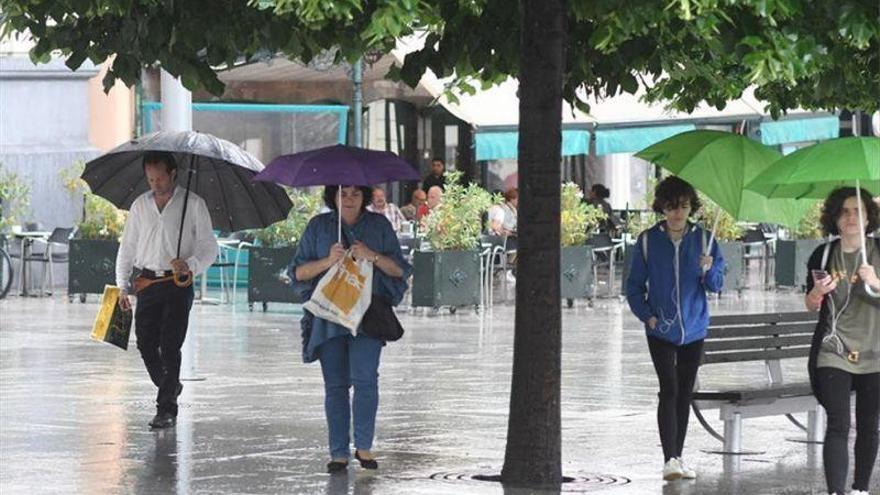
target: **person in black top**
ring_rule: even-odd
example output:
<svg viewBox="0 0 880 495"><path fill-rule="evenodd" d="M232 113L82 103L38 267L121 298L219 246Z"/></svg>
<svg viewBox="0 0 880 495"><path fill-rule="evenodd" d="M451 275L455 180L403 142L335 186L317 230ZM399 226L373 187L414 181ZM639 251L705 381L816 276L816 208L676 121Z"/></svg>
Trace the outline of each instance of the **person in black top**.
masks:
<svg viewBox="0 0 880 495"><path fill-rule="evenodd" d="M444 190L445 190L445 164L443 160L436 157L432 159L431 172L423 181L421 189L427 193L432 186L437 186Z"/></svg>
<svg viewBox="0 0 880 495"><path fill-rule="evenodd" d="M593 185L588 192L587 199L588 203L602 209L607 217L600 227L603 232L613 234L620 228L622 222L613 211L611 205L607 200L610 196L610 190L602 184L597 184Z"/></svg>

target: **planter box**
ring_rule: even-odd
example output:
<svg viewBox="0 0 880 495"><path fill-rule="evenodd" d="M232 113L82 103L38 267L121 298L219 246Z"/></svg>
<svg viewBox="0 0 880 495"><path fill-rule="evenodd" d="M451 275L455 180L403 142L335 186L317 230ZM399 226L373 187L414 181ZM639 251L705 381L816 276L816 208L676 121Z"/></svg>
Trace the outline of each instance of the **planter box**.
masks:
<svg viewBox="0 0 880 495"><path fill-rule="evenodd" d="M478 251L442 251L436 252L420 251L414 253L413 262L412 306L438 308L442 306L480 306L480 259Z"/></svg>
<svg viewBox="0 0 880 495"><path fill-rule="evenodd" d="M265 312L268 302L293 303L302 303L291 288L287 280L286 271L296 252L296 246L274 248L254 246L248 248L248 304L251 311L255 302L261 302Z"/></svg>
<svg viewBox="0 0 880 495"><path fill-rule="evenodd" d="M570 307L574 299L591 298L593 290L592 256L590 246L571 246L561 248L560 267L561 298L566 299Z"/></svg>
<svg viewBox="0 0 880 495"><path fill-rule="evenodd" d="M724 282L722 292L736 291L741 292L744 286L743 279L743 264L744 246L742 242L736 241L730 242L719 242L719 247L726 263Z"/></svg>
<svg viewBox="0 0 880 495"><path fill-rule="evenodd" d="M101 240L71 239L69 243L68 286L68 298L72 301L74 294L79 294L81 303L85 301L86 294L103 294L105 285L115 285L115 271L116 259L119 247L119 243L115 241Z"/></svg>
<svg viewBox="0 0 880 495"><path fill-rule="evenodd" d="M805 289L807 270L807 262L814 249L825 241L819 239L805 239L801 240L776 240L775 273L775 282L777 286L794 287Z"/></svg>

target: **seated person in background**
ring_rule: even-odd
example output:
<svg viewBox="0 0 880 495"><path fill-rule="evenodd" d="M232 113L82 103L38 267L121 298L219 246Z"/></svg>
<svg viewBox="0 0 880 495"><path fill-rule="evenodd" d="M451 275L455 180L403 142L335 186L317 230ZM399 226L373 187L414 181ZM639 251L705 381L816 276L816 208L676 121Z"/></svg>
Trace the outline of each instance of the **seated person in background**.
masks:
<svg viewBox="0 0 880 495"><path fill-rule="evenodd" d="M366 207L366 210L384 215L392 225L395 233L400 233L403 224L406 220L400 210L395 204L387 202L385 191L379 187L375 187L372 191L372 195L371 204Z"/></svg>
<svg viewBox="0 0 880 495"><path fill-rule="evenodd" d="M505 202L500 205L494 206L490 209L489 220L489 227L490 233L507 237L516 237L517 224L518 188L512 188L504 193Z"/></svg>
<svg viewBox="0 0 880 495"><path fill-rule="evenodd" d="M607 200L610 196L610 190L602 184L597 183L592 186L587 195L587 202L592 205L601 208L607 217L600 226L600 230L605 233L614 234L621 227L622 223L619 217L614 213L610 204Z"/></svg>
<svg viewBox="0 0 880 495"><path fill-rule="evenodd" d="M417 216L419 220L422 220L425 216L429 214L441 204L442 200L443 190L438 186L432 186L427 193L427 201L419 207Z"/></svg>
<svg viewBox="0 0 880 495"><path fill-rule="evenodd" d="M417 189L412 192L411 203L401 208L400 210L406 220L411 221L417 221L420 219L418 215L419 209L421 206L425 204L427 196L425 192L421 189Z"/></svg>

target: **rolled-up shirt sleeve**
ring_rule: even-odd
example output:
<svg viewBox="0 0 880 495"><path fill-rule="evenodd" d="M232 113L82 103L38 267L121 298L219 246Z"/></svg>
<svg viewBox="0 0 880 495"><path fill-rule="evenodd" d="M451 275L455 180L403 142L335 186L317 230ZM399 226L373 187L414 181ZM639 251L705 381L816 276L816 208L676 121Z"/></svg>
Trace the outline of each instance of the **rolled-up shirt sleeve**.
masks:
<svg viewBox="0 0 880 495"><path fill-rule="evenodd" d="M194 202L193 231L194 237L194 250L192 255L185 260L194 276L203 273L214 263L218 255L219 249L217 241L213 234L212 223L208 209L204 200L200 198Z"/></svg>

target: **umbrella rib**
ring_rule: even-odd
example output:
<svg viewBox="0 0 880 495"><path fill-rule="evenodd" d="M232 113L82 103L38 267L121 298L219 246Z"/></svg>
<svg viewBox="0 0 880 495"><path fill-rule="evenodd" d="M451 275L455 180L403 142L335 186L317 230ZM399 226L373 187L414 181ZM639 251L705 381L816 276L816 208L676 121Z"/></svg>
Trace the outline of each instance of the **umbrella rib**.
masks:
<svg viewBox="0 0 880 495"><path fill-rule="evenodd" d="M211 160L210 162L214 172L217 177L218 186L224 207L224 211L227 219L229 223L230 233L233 231L234 226L232 220L231 212L229 206L226 196L223 192L224 190L223 185L223 181L221 177L222 173L216 165L214 165L214 160ZM221 160L221 161L220 160L221 165L225 165L229 163ZM234 170L232 175L235 175ZM230 166L236 166L235 164Z"/></svg>
<svg viewBox="0 0 880 495"><path fill-rule="evenodd" d="M252 203L255 207L258 216L259 216L262 226L264 227L268 226L266 223L266 219L263 213L259 203L253 193L252 188L252 182L244 180L239 174L237 169L240 168L243 170L245 170L241 167L236 166L236 169L234 169L233 174L239 182L240 182L250 198Z"/></svg>

